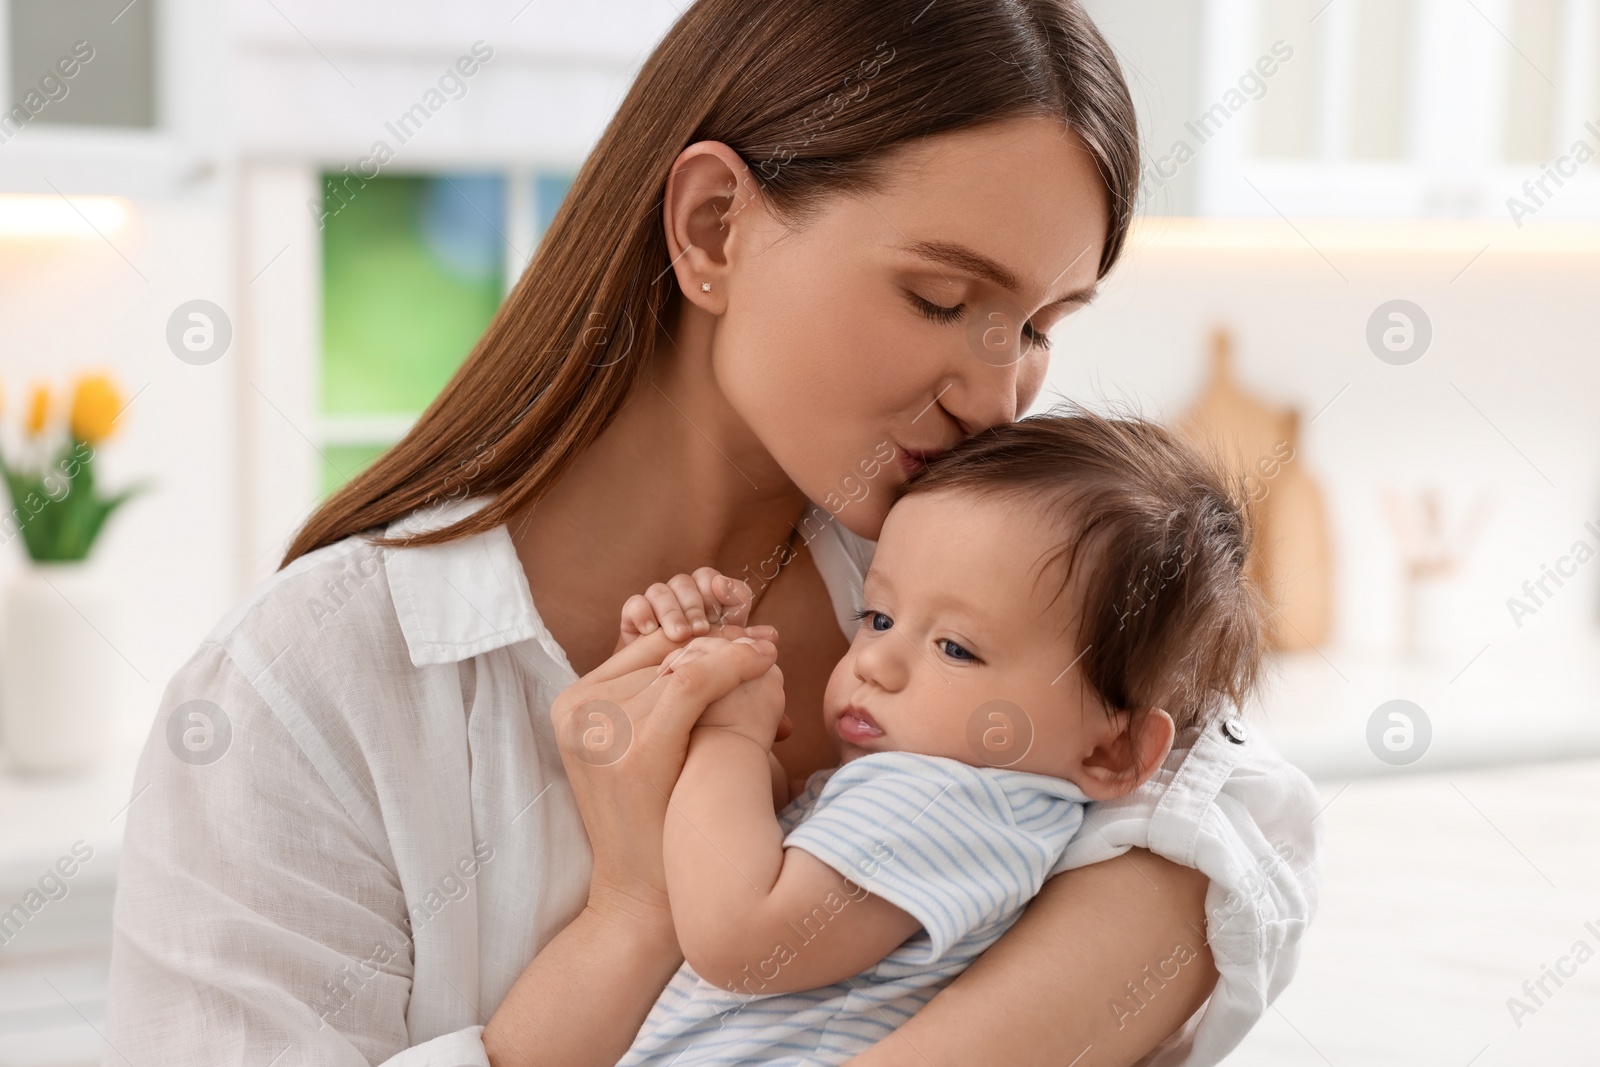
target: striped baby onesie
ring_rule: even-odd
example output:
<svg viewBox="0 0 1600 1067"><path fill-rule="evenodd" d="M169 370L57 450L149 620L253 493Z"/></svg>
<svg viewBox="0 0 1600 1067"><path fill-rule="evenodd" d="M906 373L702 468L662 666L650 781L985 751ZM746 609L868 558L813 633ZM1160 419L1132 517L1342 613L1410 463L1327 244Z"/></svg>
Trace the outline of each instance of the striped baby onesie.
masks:
<svg viewBox="0 0 1600 1067"><path fill-rule="evenodd" d="M924 927L877 964L841 983L807 991L764 996L721 989L704 981L685 962L662 993L618 1067L760 1064L807 1067L841 1063L887 1036L955 977L1013 924L1051 872L1081 822L1086 796L1071 782L1042 775L965 764L945 757L882 751L812 774L803 793L778 814L785 847L803 848L859 885L912 914ZM796 951L817 931L791 924L790 949Z"/></svg>

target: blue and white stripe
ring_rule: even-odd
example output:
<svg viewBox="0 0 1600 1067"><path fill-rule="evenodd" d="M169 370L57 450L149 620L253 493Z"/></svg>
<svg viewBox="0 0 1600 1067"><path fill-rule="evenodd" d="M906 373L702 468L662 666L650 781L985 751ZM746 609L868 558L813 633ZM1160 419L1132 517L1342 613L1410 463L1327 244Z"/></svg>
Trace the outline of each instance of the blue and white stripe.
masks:
<svg viewBox="0 0 1600 1067"><path fill-rule="evenodd" d="M883 751L813 774L804 792L778 815L785 846L803 848L863 887L909 912L924 928L875 965L844 982L814 990L766 996L737 993L711 986L684 963L659 999L618 1067L762 1064L807 1067L841 1063L891 1034L1010 927L1045 881L1080 824L1087 797L1071 782L1037 774L968 765L945 757Z"/></svg>

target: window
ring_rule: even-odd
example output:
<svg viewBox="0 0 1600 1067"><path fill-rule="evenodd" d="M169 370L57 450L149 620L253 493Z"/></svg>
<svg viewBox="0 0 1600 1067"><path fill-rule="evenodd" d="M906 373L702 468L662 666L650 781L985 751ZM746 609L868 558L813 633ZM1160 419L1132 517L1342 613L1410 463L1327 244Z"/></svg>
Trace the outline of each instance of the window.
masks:
<svg viewBox="0 0 1600 1067"><path fill-rule="evenodd" d="M1524 222L1535 211L1544 220L1600 217L1600 162L1588 163L1600 156L1600 0L1480 0L1474 3L1439 3L1432 0L1215 0L1207 5L1195 46L1199 59L1198 84L1164 80L1167 64L1145 63L1146 99L1180 101L1186 123L1173 138L1150 145L1151 191L1160 192L1193 160L1196 192L1183 209L1202 216L1453 218ZM1155 53L1148 39L1164 28L1125 20L1120 48L1129 54ZM1160 211L1162 197L1146 196L1147 211Z"/></svg>
<svg viewBox="0 0 1600 1067"><path fill-rule="evenodd" d="M1558 110L1560 103L1557 80L1562 76L1559 42L1563 12L1561 0L1517 0L1512 6L1507 42L1516 49L1519 59L1508 66L1506 92L1507 105L1502 122L1502 156L1508 162L1534 164L1546 162L1557 143Z"/></svg>
<svg viewBox="0 0 1600 1067"><path fill-rule="evenodd" d="M385 176L363 181L346 171L324 173L322 341L319 400L323 493L331 492L365 467L404 434L470 352L542 236L570 186L571 176L563 173L507 174L488 172Z"/></svg>
<svg viewBox="0 0 1600 1067"><path fill-rule="evenodd" d="M153 0L9 0L9 116L3 135L13 136L24 123L150 128L156 124Z"/></svg>

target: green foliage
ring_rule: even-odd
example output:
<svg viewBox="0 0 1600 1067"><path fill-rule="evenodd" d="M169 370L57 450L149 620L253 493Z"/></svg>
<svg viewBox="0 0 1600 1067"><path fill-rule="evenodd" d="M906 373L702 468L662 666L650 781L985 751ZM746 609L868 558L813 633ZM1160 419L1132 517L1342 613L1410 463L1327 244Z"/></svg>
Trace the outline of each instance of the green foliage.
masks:
<svg viewBox="0 0 1600 1067"><path fill-rule="evenodd" d="M97 494L94 473L94 448L86 442L71 439L43 471L25 471L14 468L0 455L0 466L12 504L12 514L6 526L20 531L30 558L36 562L64 562L85 560L110 514L146 487L138 484L106 498Z"/></svg>

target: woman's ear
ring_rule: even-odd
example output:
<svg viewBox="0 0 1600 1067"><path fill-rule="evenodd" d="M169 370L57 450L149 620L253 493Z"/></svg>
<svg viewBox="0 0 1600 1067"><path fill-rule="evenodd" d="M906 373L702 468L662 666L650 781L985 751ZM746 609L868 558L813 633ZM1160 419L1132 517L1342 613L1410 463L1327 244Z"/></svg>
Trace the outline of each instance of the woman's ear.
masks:
<svg viewBox="0 0 1600 1067"><path fill-rule="evenodd" d="M685 148L673 165L667 179L663 204L663 224L672 267L687 301L717 315L726 307L727 279L735 250L732 246L759 194L752 174L736 152L721 142L701 141Z"/></svg>
<svg viewBox="0 0 1600 1067"><path fill-rule="evenodd" d="M1083 761L1075 782L1091 800L1104 801L1125 795L1149 779L1165 760L1171 749L1175 735L1175 722L1164 709L1148 708L1133 712L1115 712L1103 738Z"/></svg>

